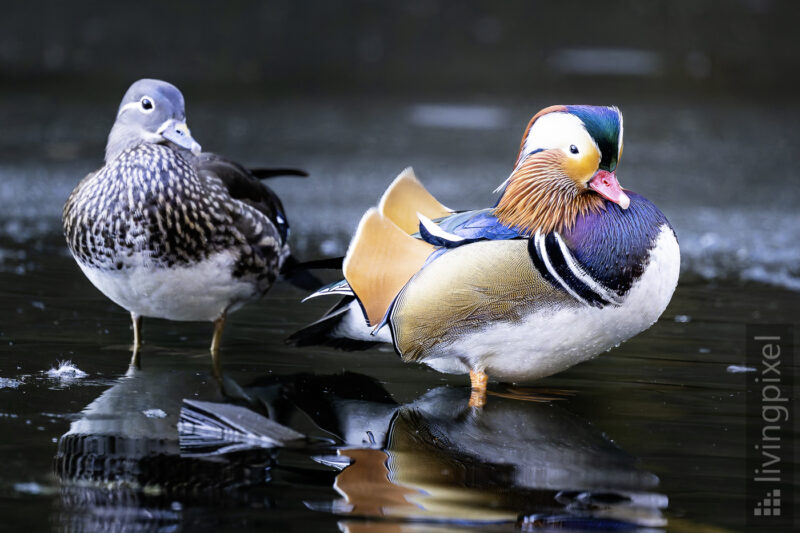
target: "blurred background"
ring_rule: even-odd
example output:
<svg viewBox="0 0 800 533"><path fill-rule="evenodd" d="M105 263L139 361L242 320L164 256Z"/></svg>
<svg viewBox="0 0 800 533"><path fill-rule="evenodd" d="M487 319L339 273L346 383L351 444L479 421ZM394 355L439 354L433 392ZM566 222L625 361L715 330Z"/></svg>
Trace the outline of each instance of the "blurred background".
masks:
<svg viewBox="0 0 800 533"><path fill-rule="evenodd" d="M145 74L171 79L196 93L246 88L257 94L436 94L445 97L479 94L496 97L531 96L539 91L566 87L588 82L613 91L720 95L754 97L794 94L790 82L798 64L794 29L798 12L796 2L771 0L700 0L696 1L636 0L589 2L412 0L394 3L371 0L323 1L236 1L221 6L216 2L143 1L126 9L100 1L63 3L34 1L5 6L1 24L0 63L5 83L26 84L58 83L100 96Z"/></svg>
<svg viewBox="0 0 800 533"><path fill-rule="evenodd" d="M746 0L562 2L412 1L393 3L363 0L335 1L140 2L122 7L104 2L32 2L6 4L0 27L0 268L25 268L18 242L36 242L59 234L60 205L81 177L101 165L105 139L121 96L132 80L155 76L175 83L185 94L190 128L203 147L253 165L288 165L306 168L313 176L307 180L274 180L273 185L285 200L298 247L310 255L341 253L360 215L404 166L413 165L421 178L447 205L468 209L492 204L491 191L507 176L524 126L537 109L556 103L616 104L625 113L625 154L619 172L622 185L650 197L670 217L681 239L686 279L750 280L800 290L800 220L796 180L799 106L795 96L800 54L794 32L800 9L795 1Z"/></svg>

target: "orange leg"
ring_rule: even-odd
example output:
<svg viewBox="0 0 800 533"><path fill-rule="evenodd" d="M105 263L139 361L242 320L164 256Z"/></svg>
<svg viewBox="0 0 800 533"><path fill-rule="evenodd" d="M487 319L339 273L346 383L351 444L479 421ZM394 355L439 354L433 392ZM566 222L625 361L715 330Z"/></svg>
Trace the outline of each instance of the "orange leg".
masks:
<svg viewBox="0 0 800 533"><path fill-rule="evenodd" d="M488 376L485 372L470 370L471 392L469 402L469 407L482 408L486 403L486 395L488 380Z"/></svg>

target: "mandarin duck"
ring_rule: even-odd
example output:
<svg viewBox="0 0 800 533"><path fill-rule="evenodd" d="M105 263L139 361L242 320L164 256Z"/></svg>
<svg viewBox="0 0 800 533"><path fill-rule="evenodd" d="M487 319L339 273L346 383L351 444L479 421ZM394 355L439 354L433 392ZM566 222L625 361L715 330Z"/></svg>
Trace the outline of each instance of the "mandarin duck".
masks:
<svg viewBox="0 0 800 533"><path fill-rule="evenodd" d="M420 362L445 373L469 373L472 387L471 405L484 405L488 376L509 381L531 380L554 374L608 350L651 326L664 311L676 287L681 259L676 234L663 213L646 198L621 188L615 173L623 148L623 118L617 107L561 106L546 107L532 118L524 132L513 172L496 190L500 195L494 207L457 213L438 202L407 168L386 190L377 208L369 209L361 220L342 264L344 279L311 295L342 294L346 296L321 319L289 337L295 345L322 344L353 348L359 343L390 342L405 362Z"/></svg>
<svg viewBox="0 0 800 533"><path fill-rule="evenodd" d="M63 211L63 225L68 248L87 278L107 297L130 312L133 325L133 366L139 366L142 316L181 321L213 321L214 331L211 349L214 374L220 376L219 346L227 314L264 295L285 265L293 262L287 242L289 228L281 200L260 179L277 175L307 175L302 171L290 169L248 169L213 153L204 153L191 135L185 120L184 97L174 85L160 80L142 79L132 84L123 97L107 142L104 166L84 178L70 194Z"/></svg>

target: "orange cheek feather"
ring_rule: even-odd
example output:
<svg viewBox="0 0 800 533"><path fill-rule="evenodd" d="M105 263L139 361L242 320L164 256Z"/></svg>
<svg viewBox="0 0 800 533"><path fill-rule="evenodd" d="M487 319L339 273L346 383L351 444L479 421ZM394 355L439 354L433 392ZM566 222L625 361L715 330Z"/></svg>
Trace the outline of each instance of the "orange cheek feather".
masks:
<svg viewBox="0 0 800 533"><path fill-rule="evenodd" d="M599 154L590 153L579 158L566 157L562 163L565 173L577 184L581 186L585 186L594 174L597 169L600 162L600 158Z"/></svg>

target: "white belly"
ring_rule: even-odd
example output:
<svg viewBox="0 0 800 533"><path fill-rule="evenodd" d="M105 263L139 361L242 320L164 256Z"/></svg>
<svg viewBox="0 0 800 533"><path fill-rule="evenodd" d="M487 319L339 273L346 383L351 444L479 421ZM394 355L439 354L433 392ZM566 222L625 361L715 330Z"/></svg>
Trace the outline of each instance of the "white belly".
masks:
<svg viewBox="0 0 800 533"><path fill-rule="evenodd" d="M678 244L671 229L664 226L650 255L649 261L640 279L633 285L620 306L607 306L601 309L590 307L535 312L519 323L496 323L461 337L447 348L446 353L423 361L438 371L452 373L467 373L471 368L485 370L490 377L512 380L535 379L559 372L617 346L621 343L651 326L665 310L677 284L680 266L680 254Z"/></svg>
<svg viewBox="0 0 800 533"><path fill-rule="evenodd" d="M231 277L235 258L231 253L221 252L195 265L169 268L157 268L135 258L129 259L129 264L137 265L121 271L98 269L78 263L87 278L110 299L127 310L144 317L153 317L181 321L213 321L226 311L233 311L247 301L260 296L256 284Z"/></svg>
<svg viewBox="0 0 800 533"><path fill-rule="evenodd" d="M373 335L373 328L369 326L360 305L354 300L349 304L349 308L347 312L339 323L331 333L331 337L353 339L368 342L377 342L392 343L391 335L388 327L384 327L379 330Z"/></svg>

